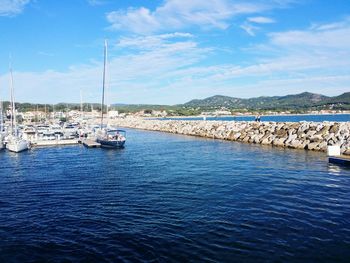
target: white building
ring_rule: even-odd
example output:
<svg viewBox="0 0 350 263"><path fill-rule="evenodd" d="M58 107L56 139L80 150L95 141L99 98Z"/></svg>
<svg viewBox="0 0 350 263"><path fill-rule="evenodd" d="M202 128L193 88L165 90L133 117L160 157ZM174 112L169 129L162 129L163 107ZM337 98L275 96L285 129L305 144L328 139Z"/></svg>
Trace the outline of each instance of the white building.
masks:
<svg viewBox="0 0 350 263"><path fill-rule="evenodd" d="M119 112L115 110L112 110L108 112L108 117L111 118L115 118L119 116Z"/></svg>

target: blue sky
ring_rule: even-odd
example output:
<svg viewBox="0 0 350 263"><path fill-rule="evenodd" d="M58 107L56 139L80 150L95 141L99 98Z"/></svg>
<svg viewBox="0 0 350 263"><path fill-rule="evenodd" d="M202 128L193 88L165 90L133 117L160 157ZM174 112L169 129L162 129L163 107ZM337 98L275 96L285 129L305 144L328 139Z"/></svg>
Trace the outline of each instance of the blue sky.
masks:
<svg viewBox="0 0 350 263"><path fill-rule="evenodd" d="M103 43L106 38L109 44L108 83L108 103L177 104L218 94L244 98L263 96L295 94L306 91L332 96L350 91L350 5L348 0L164 0L149 1L139 0L128 1L104 0L45 1L41 0L0 0L0 100L9 100L9 53L12 58L16 101L39 103L79 102L81 90L84 102L99 102L101 97L103 60Z"/></svg>

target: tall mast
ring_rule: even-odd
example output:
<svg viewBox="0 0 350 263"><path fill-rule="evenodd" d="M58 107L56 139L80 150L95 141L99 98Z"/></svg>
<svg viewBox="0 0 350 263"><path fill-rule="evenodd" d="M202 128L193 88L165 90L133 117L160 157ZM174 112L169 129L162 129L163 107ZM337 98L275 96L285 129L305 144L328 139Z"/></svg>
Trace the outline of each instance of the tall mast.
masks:
<svg viewBox="0 0 350 263"><path fill-rule="evenodd" d="M3 129L3 102L1 99L0 104L0 134L2 133Z"/></svg>
<svg viewBox="0 0 350 263"><path fill-rule="evenodd" d="M3 101L0 101L0 134L3 130Z"/></svg>
<svg viewBox="0 0 350 263"><path fill-rule="evenodd" d="M15 106L15 104L13 81L12 65L11 60L11 54L10 56L10 62L9 66L10 70L10 85L11 103L11 132L14 134L17 127L16 126Z"/></svg>
<svg viewBox="0 0 350 263"><path fill-rule="evenodd" d="M80 114L82 116L80 116L82 120L83 116L83 101L82 94L82 90L80 90Z"/></svg>
<svg viewBox="0 0 350 263"><path fill-rule="evenodd" d="M105 85L106 70L107 56L107 40L105 40L104 47L104 60L103 77L103 87L102 94L101 111L101 120L100 129L102 129L103 121L103 115L104 101Z"/></svg>

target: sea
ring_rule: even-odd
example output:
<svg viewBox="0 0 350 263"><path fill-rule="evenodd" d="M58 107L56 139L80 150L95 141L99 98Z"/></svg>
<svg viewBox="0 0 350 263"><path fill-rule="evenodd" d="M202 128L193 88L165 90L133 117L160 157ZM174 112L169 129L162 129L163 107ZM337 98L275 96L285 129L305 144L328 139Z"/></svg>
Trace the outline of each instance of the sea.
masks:
<svg viewBox="0 0 350 263"><path fill-rule="evenodd" d="M17 154L5 151L0 151L0 262L350 262L350 168L328 164L325 153L280 148L147 131L128 129L126 148L117 150L109 150L97 148L85 148L81 145L60 147L36 148Z"/></svg>
<svg viewBox="0 0 350 263"><path fill-rule="evenodd" d="M322 122L326 121L331 122L346 122L350 121L350 114L332 114L312 115L301 114L297 115L266 115L260 116L260 121L273 122L299 122L303 121L314 122ZM211 116L207 116L205 120L211 121L209 120L218 121L254 121L256 116L216 116L218 117ZM162 118L162 120L203 120L203 116L199 117L181 117L171 118L173 117Z"/></svg>

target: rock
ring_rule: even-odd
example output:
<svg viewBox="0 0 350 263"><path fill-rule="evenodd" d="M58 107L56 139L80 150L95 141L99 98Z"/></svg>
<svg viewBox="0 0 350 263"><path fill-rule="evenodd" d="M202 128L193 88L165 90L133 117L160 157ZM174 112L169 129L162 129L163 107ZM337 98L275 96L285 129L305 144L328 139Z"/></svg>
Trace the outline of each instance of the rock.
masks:
<svg viewBox="0 0 350 263"><path fill-rule="evenodd" d="M318 149L319 143L320 142L312 142L307 145L307 149L311 150L315 150Z"/></svg>
<svg viewBox="0 0 350 263"><path fill-rule="evenodd" d="M273 145L281 147L284 146L284 142L286 141L286 138L275 138L277 139L273 140L273 144L272 142Z"/></svg>
<svg viewBox="0 0 350 263"><path fill-rule="evenodd" d="M306 134L306 136L310 138L311 137L316 134L316 130L309 130Z"/></svg>
<svg viewBox="0 0 350 263"><path fill-rule="evenodd" d="M286 137L288 133L287 134L287 130L283 129L281 129L277 131L276 134L278 137L283 138L281 137Z"/></svg>
<svg viewBox="0 0 350 263"><path fill-rule="evenodd" d="M264 122L259 123L255 122L236 122L214 121L190 121L170 120L166 121L154 120L146 120L139 118L114 119L112 124L117 126L167 132L174 133L230 140L264 144L272 144L276 146L302 149L307 148L311 150L327 151L327 144L332 145L336 144L341 145L341 151L345 154L350 154L350 122L338 123L328 122L318 123L310 122L288 123Z"/></svg>
<svg viewBox="0 0 350 263"><path fill-rule="evenodd" d="M295 139L293 140L289 143L288 147L297 149L299 148L303 148L304 146L301 147L302 143L300 140Z"/></svg>
<svg viewBox="0 0 350 263"><path fill-rule="evenodd" d="M318 142L323 141L323 139L321 135L314 135L310 137L310 141L313 142Z"/></svg>
<svg viewBox="0 0 350 263"><path fill-rule="evenodd" d="M247 143L249 141L250 137L251 136L247 135L242 139L242 143L243 142Z"/></svg>
<svg viewBox="0 0 350 263"><path fill-rule="evenodd" d="M318 146L319 150L323 151L327 151L327 143L324 141L321 142L321 144L320 142Z"/></svg>

